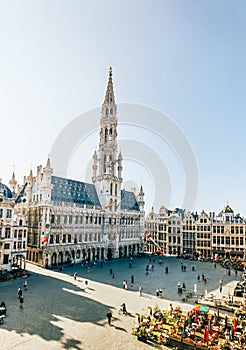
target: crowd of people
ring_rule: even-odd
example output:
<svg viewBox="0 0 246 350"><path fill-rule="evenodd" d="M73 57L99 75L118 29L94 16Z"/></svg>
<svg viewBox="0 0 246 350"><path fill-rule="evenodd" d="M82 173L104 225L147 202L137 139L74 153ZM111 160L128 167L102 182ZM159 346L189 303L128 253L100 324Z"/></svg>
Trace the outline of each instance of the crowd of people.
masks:
<svg viewBox="0 0 246 350"><path fill-rule="evenodd" d="M174 346L181 344L186 344L186 349L195 347L197 349L226 350L236 349L241 350L246 349L246 321L239 320L236 316L219 315L215 312L213 312L207 307L203 307L200 305L196 305L188 312L182 312L180 307L174 308L171 302L167 310L160 310L157 305L153 310L150 306L145 315L136 314L135 320L135 324L132 330L132 334L158 344Z"/></svg>

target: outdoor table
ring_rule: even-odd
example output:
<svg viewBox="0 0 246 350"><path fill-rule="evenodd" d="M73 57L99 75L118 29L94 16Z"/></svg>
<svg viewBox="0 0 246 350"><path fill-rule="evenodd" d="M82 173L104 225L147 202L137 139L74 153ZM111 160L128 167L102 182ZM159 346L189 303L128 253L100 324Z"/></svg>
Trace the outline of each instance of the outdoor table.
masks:
<svg viewBox="0 0 246 350"><path fill-rule="evenodd" d="M204 338L204 334L201 333L196 331L195 334L196 337L198 338L202 338L203 339Z"/></svg>

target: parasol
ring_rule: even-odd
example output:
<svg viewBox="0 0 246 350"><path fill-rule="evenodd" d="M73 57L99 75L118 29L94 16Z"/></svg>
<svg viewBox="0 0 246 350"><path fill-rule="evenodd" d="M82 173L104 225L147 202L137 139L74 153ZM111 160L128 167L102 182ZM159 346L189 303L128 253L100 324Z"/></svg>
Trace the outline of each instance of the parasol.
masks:
<svg viewBox="0 0 246 350"><path fill-rule="evenodd" d="M209 310L209 306L203 305L195 305L194 309L193 310L193 311L198 312L202 312L207 313Z"/></svg>

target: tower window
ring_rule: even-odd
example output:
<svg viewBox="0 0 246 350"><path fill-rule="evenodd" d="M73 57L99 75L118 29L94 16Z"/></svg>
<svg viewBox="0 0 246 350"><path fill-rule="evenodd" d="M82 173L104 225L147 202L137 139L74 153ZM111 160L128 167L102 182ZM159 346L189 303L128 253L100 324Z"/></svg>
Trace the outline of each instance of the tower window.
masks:
<svg viewBox="0 0 246 350"><path fill-rule="evenodd" d="M109 133L109 141L112 141L112 128L110 128Z"/></svg>
<svg viewBox="0 0 246 350"><path fill-rule="evenodd" d="M104 173L106 173L106 163L107 159L106 155L104 155Z"/></svg>

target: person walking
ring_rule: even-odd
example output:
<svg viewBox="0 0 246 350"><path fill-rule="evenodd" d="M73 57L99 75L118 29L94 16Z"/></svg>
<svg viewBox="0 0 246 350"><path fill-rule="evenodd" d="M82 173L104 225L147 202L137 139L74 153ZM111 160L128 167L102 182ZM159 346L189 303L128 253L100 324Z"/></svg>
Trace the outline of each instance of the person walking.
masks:
<svg viewBox="0 0 246 350"><path fill-rule="evenodd" d="M123 314L127 315L126 305L124 302L121 306L121 307Z"/></svg>
<svg viewBox="0 0 246 350"><path fill-rule="evenodd" d="M109 309L106 315L106 316L108 320L108 325L111 326L112 313L110 309Z"/></svg>
<svg viewBox="0 0 246 350"><path fill-rule="evenodd" d="M23 294L23 292L21 288L19 286L18 291L18 296L19 300L20 298Z"/></svg>
<svg viewBox="0 0 246 350"><path fill-rule="evenodd" d="M222 293L222 289L223 281L224 280L220 279L220 293Z"/></svg>
<svg viewBox="0 0 246 350"><path fill-rule="evenodd" d="M171 317L173 314L173 310L174 312L173 307L171 302L170 305L168 307L168 312Z"/></svg>
<svg viewBox="0 0 246 350"><path fill-rule="evenodd" d="M139 291L140 296L142 296L142 293L143 289L141 285L140 284Z"/></svg>
<svg viewBox="0 0 246 350"><path fill-rule="evenodd" d="M131 275L131 282L133 285L134 281L134 275Z"/></svg>
<svg viewBox="0 0 246 350"><path fill-rule="evenodd" d="M23 282L23 287L26 291L27 287L28 284L26 280Z"/></svg>
<svg viewBox="0 0 246 350"><path fill-rule="evenodd" d="M74 280L76 280L77 276L77 272L74 272Z"/></svg>
<svg viewBox="0 0 246 350"><path fill-rule="evenodd" d="M22 308L23 307L24 299L23 295L21 295L19 299L20 301L20 307Z"/></svg>

